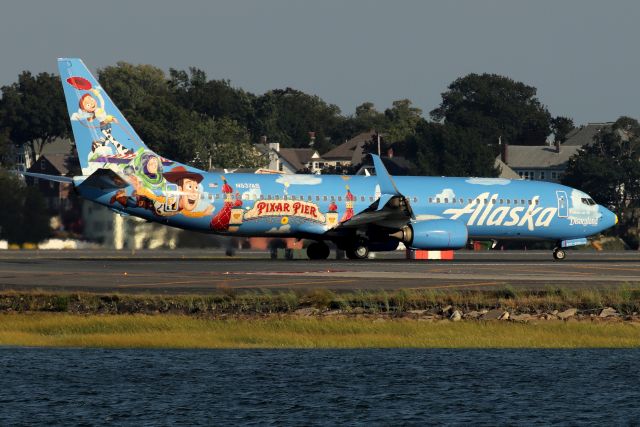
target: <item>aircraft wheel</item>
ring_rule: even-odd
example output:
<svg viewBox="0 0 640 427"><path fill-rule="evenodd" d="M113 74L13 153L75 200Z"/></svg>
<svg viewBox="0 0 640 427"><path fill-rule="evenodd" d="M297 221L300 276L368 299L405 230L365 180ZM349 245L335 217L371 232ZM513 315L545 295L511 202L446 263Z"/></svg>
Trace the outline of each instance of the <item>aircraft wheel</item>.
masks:
<svg viewBox="0 0 640 427"><path fill-rule="evenodd" d="M555 248L557 249L554 249L553 256L555 260L564 260L566 257L566 253L563 249L559 248Z"/></svg>
<svg viewBox="0 0 640 427"><path fill-rule="evenodd" d="M369 250L367 246L362 244L359 244L352 248L349 248L346 252L347 257L350 259L365 259L367 258L369 254Z"/></svg>
<svg viewBox="0 0 640 427"><path fill-rule="evenodd" d="M310 244L307 248L307 256L312 260L318 260L327 259L330 254L330 249L325 243L321 242L315 242Z"/></svg>

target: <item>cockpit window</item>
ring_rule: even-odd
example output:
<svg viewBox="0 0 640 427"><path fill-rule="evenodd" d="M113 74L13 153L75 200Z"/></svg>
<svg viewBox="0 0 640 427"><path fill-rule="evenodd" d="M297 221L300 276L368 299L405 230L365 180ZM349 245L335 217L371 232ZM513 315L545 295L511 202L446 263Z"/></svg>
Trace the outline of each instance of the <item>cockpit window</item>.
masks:
<svg viewBox="0 0 640 427"><path fill-rule="evenodd" d="M581 198L581 202L584 204L591 206L596 205L595 201L593 199L589 198Z"/></svg>

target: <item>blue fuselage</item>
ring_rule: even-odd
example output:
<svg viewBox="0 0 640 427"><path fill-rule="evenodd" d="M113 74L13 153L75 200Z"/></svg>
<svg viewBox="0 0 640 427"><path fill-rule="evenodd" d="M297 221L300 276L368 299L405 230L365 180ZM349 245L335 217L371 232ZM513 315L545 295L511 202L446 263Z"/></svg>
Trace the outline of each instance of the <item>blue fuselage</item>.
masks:
<svg viewBox="0 0 640 427"><path fill-rule="evenodd" d="M82 194L86 197L119 211L180 228L238 236L268 236L317 237L321 240L323 235L367 209L381 196L376 176L296 175L276 174L221 174L205 173L196 189L187 189L174 185L158 190L156 194L164 196L164 204L136 206L135 193L128 203L113 203L113 194ZM469 237L476 239L533 239L564 240L583 238L597 233L614 225L618 221L613 213L592 201L588 195L578 190L555 183L486 178L412 177L394 177L398 190L408 199L416 221L439 219L448 219L462 222L467 226ZM197 215L206 211L207 215Z"/></svg>

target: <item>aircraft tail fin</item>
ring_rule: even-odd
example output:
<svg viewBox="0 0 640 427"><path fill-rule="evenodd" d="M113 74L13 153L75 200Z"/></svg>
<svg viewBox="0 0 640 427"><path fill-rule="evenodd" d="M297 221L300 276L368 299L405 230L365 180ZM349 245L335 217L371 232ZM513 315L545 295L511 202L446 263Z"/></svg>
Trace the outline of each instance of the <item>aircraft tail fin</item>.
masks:
<svg viewBox="0 0 640 427"><path fill-rule="evenodd" d="M125 163L133 158L136 152L143 151L150 151L84 64L82 60L75 58L59 58L58 65L80 163L85 177L100 168L109 168L112 164Z"/></svg>

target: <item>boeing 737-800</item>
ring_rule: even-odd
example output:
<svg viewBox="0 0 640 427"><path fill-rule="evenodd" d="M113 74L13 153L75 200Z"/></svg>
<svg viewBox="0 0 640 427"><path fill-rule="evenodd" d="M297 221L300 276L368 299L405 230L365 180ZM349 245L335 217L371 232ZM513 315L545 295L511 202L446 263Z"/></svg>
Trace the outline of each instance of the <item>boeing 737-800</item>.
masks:
<svg viewBox="0 0 640 427"><path fill-rule="evenodd" d="M117 213L135 216L179 228L233 236L283 236L313 240L306 250L310 259L325 259L329 254L328 240L345 251L350 259L365 259L370 251L395 250L401 241L408 247L419 249L457 249L465 247L469 240L537 239L555 241L554 258L565 259L564 248L588 243L586 238L617 224L617 216L582 191L555 183L489 178L390 176L379 157L372 154L375 176L330 176L326 175L211 173L161 157L146 146L80 59L58 59L58 65L82 172L82 176L68 177L28 174L40 178L71 183L82 197L110 208Z"/></svg>

